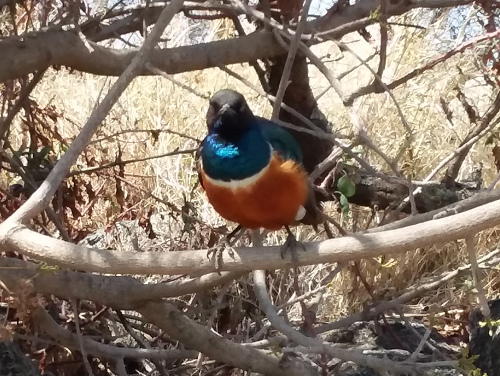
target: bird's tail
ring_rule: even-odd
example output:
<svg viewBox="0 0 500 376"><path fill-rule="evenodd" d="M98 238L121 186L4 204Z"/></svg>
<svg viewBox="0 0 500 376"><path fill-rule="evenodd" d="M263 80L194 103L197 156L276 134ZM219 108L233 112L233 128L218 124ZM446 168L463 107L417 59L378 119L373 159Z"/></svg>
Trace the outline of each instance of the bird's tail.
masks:
<svg viewBox="0 0 500 376"><path fill-rule="evenodd" d="M308 197L305 205L304 206L306 213L300 221L302 224L311 225L317 232L317 226L325 222L325 217L324 217L321 205L318 203L315 197L314 190L311 182L308 190Z"/></svg>

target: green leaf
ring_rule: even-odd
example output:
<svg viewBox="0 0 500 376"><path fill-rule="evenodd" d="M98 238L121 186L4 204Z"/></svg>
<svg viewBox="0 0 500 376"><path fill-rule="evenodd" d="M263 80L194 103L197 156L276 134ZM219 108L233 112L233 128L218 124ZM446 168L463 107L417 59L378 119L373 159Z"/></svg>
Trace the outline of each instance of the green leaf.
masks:
<svg viewBox="0 0 500 376"><path fill-rule="evenodd" d="M342 210L344 214L348 214L349 212L349 203L347 197L343 194L341 192L340 197L340 204L342 208Z"/></svg>
<svg viewBox="0 0 500 376"><path fill-rule="evenodd" d="M360 145L355 147L351 150L352 152L353 153L359 155L363 153L364 153L364 147Z"/></svg>
<svg viewBox="0 0 500 376"><path fill-rule="evenodd" d="M54 272L60 269L59 266L55 265L50 265L45 262L40 262L37 267L37 270L41 272Z"/></svg>
<svg viewBox="0 0 500 376"><path fill-rule="evenodd" d="M345 176L340 177L337 182L337 186L339 190L344 196L348 198L353 196L355 193L355 188L356 190L355 184L347 175L343 175Z"/></svg>

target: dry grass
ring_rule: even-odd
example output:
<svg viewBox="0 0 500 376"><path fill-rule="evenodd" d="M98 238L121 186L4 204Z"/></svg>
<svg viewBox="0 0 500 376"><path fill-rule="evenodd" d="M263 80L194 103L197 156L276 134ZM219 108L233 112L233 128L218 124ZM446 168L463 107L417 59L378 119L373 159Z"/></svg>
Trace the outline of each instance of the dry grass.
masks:
<svg viewBox="0 0 500 376"><path fill-rule="evenodd" d="M413 160L404 160L415 179L422 179L446 156L455 149L471 127L452 90L458 84L483 114L489 103L492 91L481 84L480 73L472 62L472 51L451 59L396 90L394 94L416 138L412 146ZM160 77L140 77L134 81L117 103L94 138L99 139L110 134L132 130L170 129L201 140L205 132L204 118L207 101ZM362 268L378 299L390 298L427 276L455 268L467 262L466 250L460 241L383 259L362 261ZM125 169L127 180L179 207L183 206L185 199L192 203L200 220L214 227L225 224L208 203L201 188L193 190L197 180L193 158L187 154L128 164ZM41 106L52 104L65 116L59 120L58 127L65 138L72 139L85 122L96 103L112 82L110 78L74 73L62 69L49 71L33 95ZM365 96L357 103L359 115L366 120L368 133L378 147L390 156L394 156L404 142L405 131L394 104L386 94ZM176 150L196 148L196 141L163 132L156 141L147 133L124 133L123 135L96 144L101 154L97 157L100 163L114 162L119 145L125 160L158 155ZM392 32L386 79L407 73L437 54L426 37L428 33L395 27ZM334 278L329 289L329 296L321 311L324 317L333 318L357 311L371 300L348 267ZM271 112L270 104L240 82L217 69L176 75L178 79L206 96L224 87L237 89L245 95L255 113L265 115ZM100 228L117 219L120 214L118 204L107 198L113 197L114 180L103 172L88 178L95 190L105 181L105 191L92 215L82 219L82 225ZM421 308L474 304L475 297L457 281L413 303ZM331 88L318 102L336 131L349 134L351 128L346 111ZM319 56L331 55L327 66L338 76L360 63L346 52L342 53L332 44L324 44L313 48ZM479 160L484 164L485 184L491 183L495 171L490 149L481 140L469 154L462 170L465 177ZM168 211L168 207L148 197L144 192L129 186L127 193L142 214L152 208L157 212ZM369 82L372 76L366 68L358 68L341 80L349 92ZM374 53L377 43L370 44L357 35L351 35L345 40L364 59ZM326 267L304 268L301 282L307 291L312 280L326 274ZM497 229L481 233L478 252L482 253L498 240ZM320 93L329 83L311 66L311 83L316 94ZM457 114L453 125L449 124L439 105L440 98L450 99L450 108ZM494 297L499 286L498 275L490 272L485 279L488 297ZM333 204L329 204L326 209L349 229L353 228L353 215L342 219ZM258 81L251 67L238 65L230 67L258 85ZM367 150L364 157L380 170L390 171L380 158ZM306 228L298 228L299 238L313 240L322 238L323 234L316 235ZM369 214L365 209L353 208L356 213L358 228L362 228ZM274 244L283 242L283 233L269 233L265 241ZM19 127L13 131L13 144L20 145L24 130ZM231 31L218 24L212 29L214 35L220 36ZM183 227L172 218L172 232ZM376 56L369 63L375 70L379 61ZM378 31L374 28L372 32L376 40ZM460 74L458 67L468 76Z"/></svg>

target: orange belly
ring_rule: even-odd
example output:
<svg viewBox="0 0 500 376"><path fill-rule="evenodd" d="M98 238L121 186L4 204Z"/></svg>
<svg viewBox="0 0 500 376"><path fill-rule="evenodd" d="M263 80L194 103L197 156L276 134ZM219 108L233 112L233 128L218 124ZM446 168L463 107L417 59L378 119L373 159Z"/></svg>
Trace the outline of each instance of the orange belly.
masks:
<svg viewBox="0 0 500 376"><path fill-rule="evenodd" d="M277 230L286 225L290 225L296 222L295 218L300 207L304 205L307 199L308 191L307 175L298 164L290 160L284 161L274 154L266 172L253 184L245 187L231 188L217 185L209 180L206 175L202 172L203 185L209 201L217 212L225 219L241 224L243 227L251 229L264 228L270 230Z"/></svg>

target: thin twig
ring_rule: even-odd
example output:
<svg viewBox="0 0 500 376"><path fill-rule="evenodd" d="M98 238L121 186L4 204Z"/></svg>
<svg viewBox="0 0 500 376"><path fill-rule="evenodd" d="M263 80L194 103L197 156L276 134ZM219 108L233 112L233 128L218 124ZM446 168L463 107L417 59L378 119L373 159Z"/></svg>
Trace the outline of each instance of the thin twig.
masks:
<svg viewBox="0 0 500 376"><path fill-rule="evenodd" d="M78 344L81 352L84 365L89 376L94 376L92 369L87 357L87 353L83 343L83 337L80 328L79 320L78 305L76 299L71 299L71 305L73 306L74 316L74 320L76 331L76 335L78 340Z"/></svg>
<svg viewBox="0 0 500 376"><path fill-rule="evenodd" d="M120 310L116 310L117 315L121 323L125 329L135 341L139 344L141 348L147 349L151 349L151 346L138 334L132 329L123 314ZM151 361L155 366L158 372L162 376L167 376L168 373L162 363L158 360L152 359Z"/></svg>
<svg viewBox="0 0 500 376"><path fill-rule="evenodd" d="M380 46L379 61L379 65L377 71L377 75L382 78L386 66L387 56L388 30L387 19L387 7L386 0L380 0L380 15L379 19L380 29Z"/></svg>
<svg viewBox="0 0 500 376"><path fill-rule="evenodd" d="M88 174L105 169L114 167L119 166L123 166L128 164L141 162L156 159L172 156L179 155L187 154L191 154L195 153L197 149L188 149L184 150L177 150L159 155L151 156L129 160L120 160L113 162L108 163L100 166L91 167L71 172L68 176L74 176L84 174Z"/></svg>
<svg viewBox="0 0 500 376"><path fill-rule="evenodd" d="M33 77L29 83L22 89L16 102L9 110L5 118L0 124L0 139L2 139L9 127L12 121L24 104L25 101L29 96L36 86L41 80L46 71L46 68L35 73Z"/></svg>
<svg viewBox="0 0 500 376"><path fill-rule="evenodd" d="M318 334L328 331L348 327L357 321L364 321L373 319L382 313L396 308L420 296L426 292L434 290L438 287L452 280L458 276L465 274L471 269L471 264L459 267L453 271L442 273L441 275L434 277L431 281L422 283L420 285L411 287L405 292L396 298L390 301L382 302L366 311L357 313L343 318L335 322L324 325L316 329ZM500 263L500 249L496 249L478 260L478 264L492 267Z"/></svg>
<svg viewBox="0 0 500 376"><path fill-rule="evenodd" d="M480 272L476 255L476 240L475 236L471 236L465 239L465 240L470 262L473 281L477 291L478 300L480 305L480 310L484 317L490 317L490 311L485 291L483 285L481 281Z"/></svg>
<svg viewBox="0 0 500 376"><path fill-rule="evenodd" d="M494 129L500 122L500 118L492 122L490 122L488 127L484 128L480 133L470 139L452 152L439 163L419 184L424 184L428 182L442 169L451 161L459 155L465 150L469 149L481 139ZM401 203L395 211L396 213L400 211L408 201L410 197L406 197ZM413 195L421 194L422 190L422 187L418 187L412 191Z"/></svg>
<svg viewBox="0 0 500 376"><path fill-rule="evenodd" d="M457 54L466 51L467 49L477 47L479 43L486 41L492 40L500 35L500 30L485 34L472 39L443 54L442 54L420 67L415 69L401 78L397 79L386 85L391 90L396 88L412 79L433 68L437 65L447 60ZM372 83L359 89L355 92L351 94L347 100L351 102L360 97L369 94L377 92L377 89Z"/></svg>
<svg viewBox="0 0 500 376"><path fill-rule="evenodd" d="M176 85L193 94L205 100L209 100L209 96L205 94L201 93L200 93L195 89L186 84L183 83L178 80L171 75L167 73L152 65L152 64L148 62L145 64L145 68L158 75L160 75L165 78L172 82Z"/></svg>
<svg viewBox="0 0 500 376"><path fill-rule="evenodd" d="M291 41L288 51L287 59L285 63L276 95L271 119L274 120L278 119L284 95L289 83L288 81L290 76L297 51L300 44L300 39L305 27L309 10L312 0L306 0L301 11L301 17L294 36Z"/></svg>
<svg viewBox="0 0 500 376"><path fill-rule="evenodd" d="M371 68L369 64L362 62L364 61L355 51L351 49L348 45L341 41L333 40L337 45L348 51L359 61L367 68L374 77L375 82L377 82L388 94L393 102L395 106L402 123L406 131L406 140L405 144L401 147L400 151L393 159L388 165L396 171L394 172L398 171L395 166L403 153L411 144L413 140L413 131L407 121L401 108L392 91L390 87L384 83L381 77ZM352 103L347 100L347 103Z"/></svg>
<svg viewBox="0 0 500 376"><path fill-rule="evenodd" d="M201 140L195 137L190 136L184 133L168 129L125 129L127 130L122 130L101 138L91 141L88 145L96 144L119 136L124 134L131 133L146 133L155 134L164 133L171 134L188 139L199 143Z"/></svg>
<svg viewBox="0 0 500 376"><path fill-rule="evenodd" d="M206 324L207 328L212 328L217 314L219 312L218 307L220 307L226 294L229 289L233 284L233 281L229 281L222 287L217 296L217 297L213 303L214 308ZM198 356L196 365L200 370L205 358L201 352Z"/></svg>
<svg viewBox="0 0 500 376"><path fill-rule="evenodd" d="M429 342L429 337L432 332L432 328L426 328L426 331L423 336L419 333L404 314L402 309L400 307L396 307L395 310L399 316L404 322L407 328L409 328L416 337L421 339L417 347L409 358L415 361L419 354L422 350L424 345L425 345L432 351L437 355L438 355L444 360L452 360L448 357L444 353Z"/></svg>

